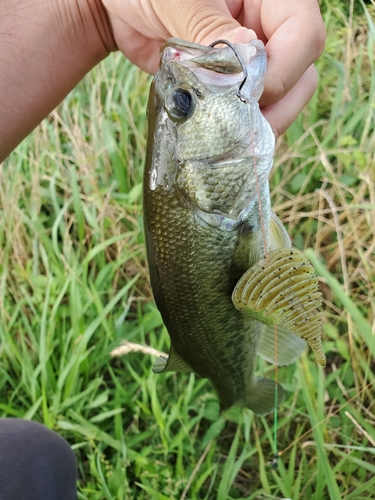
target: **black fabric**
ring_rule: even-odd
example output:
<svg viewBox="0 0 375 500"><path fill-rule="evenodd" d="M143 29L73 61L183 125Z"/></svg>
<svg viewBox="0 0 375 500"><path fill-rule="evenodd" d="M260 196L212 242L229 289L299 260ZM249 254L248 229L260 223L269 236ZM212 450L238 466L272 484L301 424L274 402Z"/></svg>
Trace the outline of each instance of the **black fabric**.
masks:
<svg viewBox="0 0 375 500"><path fill-rule="evenodd" d="M75 456L67 442L57 434L39 423L13 418L2 418L0 422L0 500L76 500L76 490L77 468Z"/></svg>

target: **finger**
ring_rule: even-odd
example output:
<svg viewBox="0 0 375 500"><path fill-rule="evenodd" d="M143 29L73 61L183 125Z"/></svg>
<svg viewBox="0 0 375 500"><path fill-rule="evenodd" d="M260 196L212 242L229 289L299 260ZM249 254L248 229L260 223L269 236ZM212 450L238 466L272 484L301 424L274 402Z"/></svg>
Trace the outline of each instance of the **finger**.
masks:
<svg viewBox="0 0 375 500"><path fill-rule="evenodd" d="M309 67L313 64L323 51L325 43L325 29L318 9L309 15L296 15L286 20L273 34L266 45L268 57L268 66L265 81L265 87L263 95L261 99L261 105L265 106L276 102L284 97L296 84Z"/></svg>
<svg viewBox="0 0 375 500"><path fill-rule="evenodd" d="M136 33L140 37L134 37L131 42L127 39L118 39L118 47L131 62L135 64L144 71L152 75L157 71L160 59L160 50L163 43L158 40L151 40Z"/></svg>
<svg viewBox="0 0 375 500"><path fill-rule="evenodd" d="M173 37L178 37L193 42L208 45L224 33L232 31L240 27L240 24L232 17L225 0L174 0L174 6L172 10L170 0L152 0L153 8L159 19L163 19L164 26ZM177 9L175 4L179 4Z"/></svg>
<svg viewBox="0 0 375 500"><path fill-rule="evenodd" d="M222 33L216 38L220 38L228 40L234 43L244 43L242 44L248 43L252 40L257 39L257 34L251 29L249 29L242 27Z"/></svg>
<svg viewBox="0 0 375 500"><path fill-rule="evenodd" d="M125 2L120 0L102 0L111 20L111 24L116 19L121 22L130 27L132 27L141 35L150 39L164 41L171 36L163 23L162 18L159 18L153 8L152 3L158 3L166 0L147 0L143 1L135 0L126 0L126 7L124 7Z"/></svg>
<svg viewBox="0 0 375 500"><path fill-rule="evenodd" d="M311 65L308 69L302 76L295 86L278 102L261 108L263 114L270 124L277 139L295 120L299 114L312 97L317 87L318 83L317 74L314 65Z"/></svg>
<svg viewBox="0 0 375 500"><path fill-rule="evenodd" d="M160 48L164 42L160 40L154 40L150 39L114 16L110 15L111 22L115 40L117 46L131 62L135 64L143 70L151 74L155 73L158 67L160 56Z"/></svg>

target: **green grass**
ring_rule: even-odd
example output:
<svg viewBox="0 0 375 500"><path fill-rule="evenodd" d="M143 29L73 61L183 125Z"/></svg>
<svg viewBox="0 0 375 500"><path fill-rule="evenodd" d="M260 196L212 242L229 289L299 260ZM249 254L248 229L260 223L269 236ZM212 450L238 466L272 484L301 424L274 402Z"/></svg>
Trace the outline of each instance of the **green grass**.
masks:
<svg viewBox="0 0 375 500"><path fill-rule="evenodd" d="M362 2L325 0L321 3L328 31L327 50L317 63L320 80L318 91L302 115L279 141L272 179L273 208L286 225L296 247L307 250L320 276L325 305L324 338L327 366L323 371L309 353L277 374L287 393L286 403L279 409L277 438L280 457L277 471L269 466L274 450L273 415L263 418L235 408L220 417L217 399L207 381L185 374L152 375L152 358L137 352L115 359L109 353L125 339L166 351L169 340L149 288L142 227L141 185L146 139L146 107L149 79L117 53L98 66L0 167L0 415L39 420L65 437L75 450L79 465L79 500L159 499L206 500L305 498L311 500L334 499L361 500L375 497L375 376L374 372L375 276L375 115L374 8L369 1L365 12ZM274 367L260 360L258 369L273 378Z"/></svg>

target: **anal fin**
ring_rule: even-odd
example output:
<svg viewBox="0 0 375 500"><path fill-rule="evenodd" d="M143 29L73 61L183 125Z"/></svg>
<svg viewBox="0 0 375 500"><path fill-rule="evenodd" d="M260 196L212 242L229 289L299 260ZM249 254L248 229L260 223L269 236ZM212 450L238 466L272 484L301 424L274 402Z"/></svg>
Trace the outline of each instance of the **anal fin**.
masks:
<svg viewBox="0 0 375 500"><path fill-rule="evenodd" d="M280 405L283 401L285 397L285 392L281 385L269 379L262 378L260 379L256 379L254 384L251 388L248 395L245 397L244 406L252 410L256 415L265 415L274 411L275 405L275 392L277 386L277 405Z"/></svg>

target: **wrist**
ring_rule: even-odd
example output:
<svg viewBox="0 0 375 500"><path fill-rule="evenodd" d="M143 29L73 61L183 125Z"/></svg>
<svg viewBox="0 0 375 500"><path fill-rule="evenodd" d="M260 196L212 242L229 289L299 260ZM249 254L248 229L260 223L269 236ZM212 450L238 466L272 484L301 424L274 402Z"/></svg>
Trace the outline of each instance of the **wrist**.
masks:
<svg viewBox="0 0 375 500"><path fill-rule="evenodd" d="M117 49L112 32L110 23L107 12L101 0L44 0L49 5L54 4L52 15L57 15L62 30L61 37L65 43L69 43L71 50L81 55L83 59L83 63L91 69L111 52Z"/></svg>
<svg viewBox="0 0 375 500"><path fill-rule="evenodd" d="M15 0L0 0L0 107L0 162L4 159L19 142L56 106L82 78L89 71L115 47L106 12L99 0L29 0L22 2Z"/></svg>

